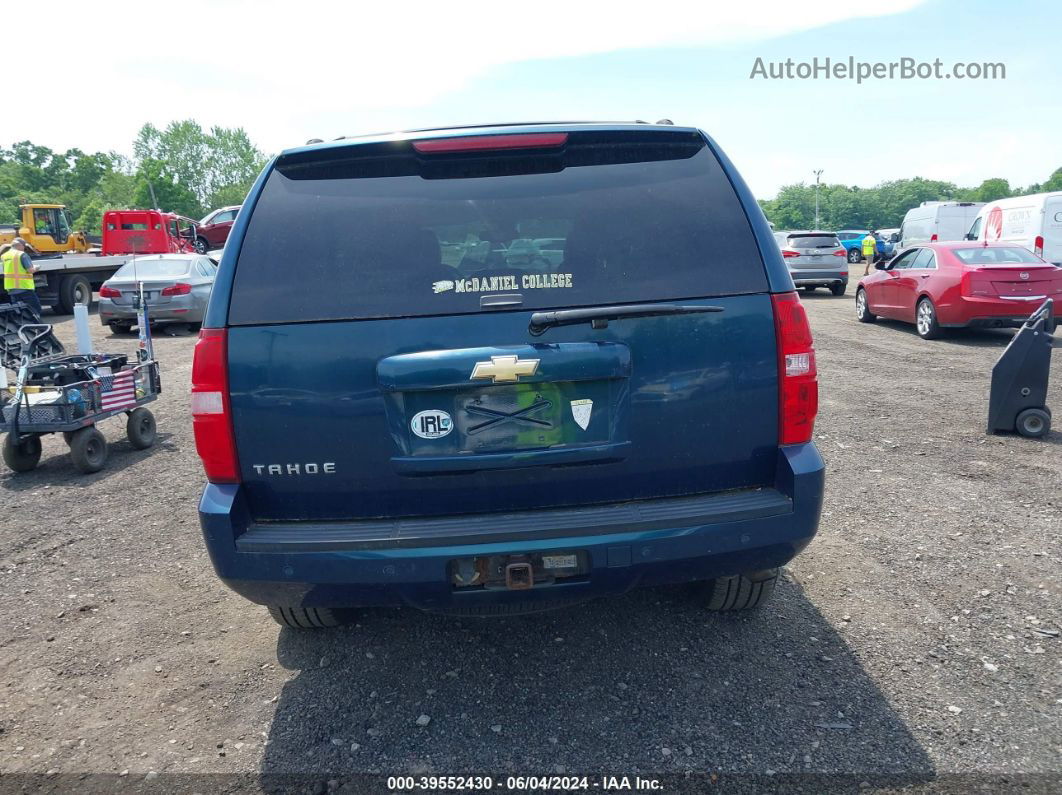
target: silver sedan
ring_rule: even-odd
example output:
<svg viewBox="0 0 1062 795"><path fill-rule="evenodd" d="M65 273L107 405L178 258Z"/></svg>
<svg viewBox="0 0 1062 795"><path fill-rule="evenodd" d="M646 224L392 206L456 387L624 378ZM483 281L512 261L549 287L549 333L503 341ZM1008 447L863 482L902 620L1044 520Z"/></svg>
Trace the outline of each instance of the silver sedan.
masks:
<svg viewBox="0 0 1062 795"><path fill-rule="evenodd" d="M206 256L190 254L163 254L136 258L124 265L99 289L99 316L102 323L116 332L128 332L137 322L136 297L142 288L150 322L173 322L188 323L194 330L202 323L216 273L215 263Z"/></svg>

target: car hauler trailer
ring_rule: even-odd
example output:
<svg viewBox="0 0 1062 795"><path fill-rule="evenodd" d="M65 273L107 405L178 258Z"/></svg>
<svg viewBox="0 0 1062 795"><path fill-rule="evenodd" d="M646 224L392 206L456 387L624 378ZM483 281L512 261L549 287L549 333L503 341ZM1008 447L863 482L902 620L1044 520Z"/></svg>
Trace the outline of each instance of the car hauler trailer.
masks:
<svg viewBox="0 0 1062 795"><path fill-rule="evenodd" d="M135 256L163 253L194 252L195 222L182 216L153 210L112 210L104 213L102 225L103 253L30 253L36 268L35 286L42 305L51 306L57 314L71 314L76 304L90 304L94 292L123 265ZM0 304L7 299L0 289Z"/></svg>
<svg viewBox="0 0 1062 795"><path fill-rule="evenodd" d="M98 256L90 254L77 254L36 260L32 263L37 269L35 276L36 290L43 306L51 306L57 314L71 314L76 304L91 304L92 292L96 290L122 266L131 259L133 255Z"/></svg>

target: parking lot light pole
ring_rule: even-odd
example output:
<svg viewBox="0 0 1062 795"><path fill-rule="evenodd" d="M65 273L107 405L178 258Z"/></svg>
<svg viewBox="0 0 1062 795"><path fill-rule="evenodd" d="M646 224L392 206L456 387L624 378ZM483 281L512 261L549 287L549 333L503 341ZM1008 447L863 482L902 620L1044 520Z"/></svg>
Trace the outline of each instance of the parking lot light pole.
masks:
<svg viewBox="0 0 1062 795"><path fill-rule="evenodd" d="M815 208L814 229L818 230L820 226L819 207L819 192L820 176L824 169L819 169L812 172L816 175L815 192Z"/></svg>

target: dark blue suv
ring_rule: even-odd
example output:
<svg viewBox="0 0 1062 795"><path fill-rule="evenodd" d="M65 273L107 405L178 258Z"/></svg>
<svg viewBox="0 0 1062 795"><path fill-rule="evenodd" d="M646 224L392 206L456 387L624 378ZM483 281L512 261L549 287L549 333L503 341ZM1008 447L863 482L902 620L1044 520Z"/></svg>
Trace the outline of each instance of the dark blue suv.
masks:
<svg viewBox="0 0 1062 795"><path fill-rule="evenodd" d="M818 400L815 361L808 321L765 218L732 163L702 131L667 124L525 124L421 131L313 144L283 152L269 164L247 197L225 249L193 365L192 409L196 442L208 480L199 508L204 539L221 580L289 627L336 626L357 606L402 605L457 614L503 614L548 608L646 585L700 581L706 606L719 610L753 607L771 595L780 567L796 555L816 533L823 493L824 465L811 440Z"/></svg>

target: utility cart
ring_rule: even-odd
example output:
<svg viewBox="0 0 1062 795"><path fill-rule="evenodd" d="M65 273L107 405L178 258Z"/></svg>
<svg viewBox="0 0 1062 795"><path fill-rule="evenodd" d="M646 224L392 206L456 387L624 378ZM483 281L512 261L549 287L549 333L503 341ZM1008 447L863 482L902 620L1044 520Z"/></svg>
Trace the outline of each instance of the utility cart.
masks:
<svg viewBox="0 0 1062 795"><path fill-rule="evenodd" d="M987 429L988 433L1016 431L1023 436L1042 439L1050 431L1052 414L1046 403L1052 351L1054 343L1053 331L1054 327L1053 299L1048 298L1025 322L996 362L992 371Z"/></svg>
<svg viewBox="0 0 1062 795"><path fill-rule="evenodd" d="M103 469L108 453L107 441L96 426L99 421L125 414L128 440L136 449L146 449L154 444L156 433L155 416L144 406L156 399L161 389L158 364L150 355L150 345L142 348L132 364L126 355L102 354L66 354L49 325L41 324L23 304L0 305L0 368L18 368L14 387L0 392L0 432L5 432L2 450L4 462L15 472L27 472L37 467L42 453L41 436L60 432L69 446L74 465L85 474Z"/></svg>

